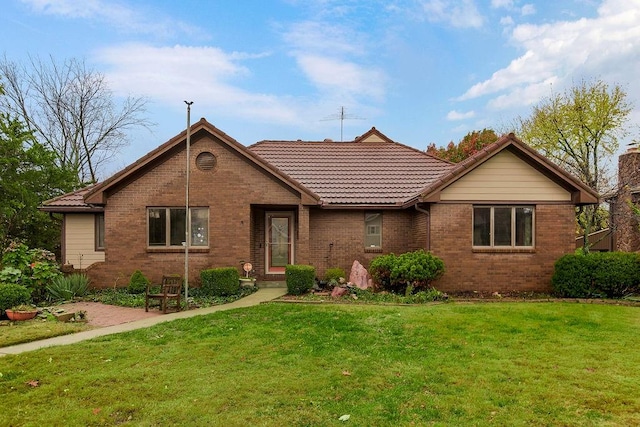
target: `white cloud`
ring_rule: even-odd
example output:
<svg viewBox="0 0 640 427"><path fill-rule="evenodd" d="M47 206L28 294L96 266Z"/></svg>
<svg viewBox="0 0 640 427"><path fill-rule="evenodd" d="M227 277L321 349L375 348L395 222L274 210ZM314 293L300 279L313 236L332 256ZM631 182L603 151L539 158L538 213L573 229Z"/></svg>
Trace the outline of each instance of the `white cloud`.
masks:
<svg viewBox="0 0 640 427"><path fill-rule="evenodd" d="M464 112L460 112L453 110L446 115L447 120L452 121L464 120L467 119L472 118L475 116L475 112L473 111Z"/></svg>
<svg viewBox="0 0 640 427"><path fill-rule="evenodd" d="M501 25L509 27L514 25L515 23L512 17L510 16L505 16L500 19L500 23Z"/></svg>
<svg viewBox="0 0 640 427"><path fill-rule="evenodd" d="M364 67L351 62L333 58L313 55L298 55L297 58L298 63L307 76L314 84L320 88L331 92L355 97L360 96L369 96L381 101L384 95L384 77L381 72Z"/></svg>
<svg viewBox="0 0 640 427"><path fill-rule="evenodd" d="M170 105L180 105L184 99L196 102L200 108L212 110L219 115L250 118L260 121L268 120L280 123L295 121L296 115L295 106L285 100L273 95L249 92L232 83L249 75L250 71L238 62L243 59L257 57L241 53L227 53L215 47L191 47L187 46L157 47L140 44L128 44L103 49L97 53L97 59L108 65L109 70L106 74L111 87L119 94L141 94L155 101Z"/></svg>
<svg viewBox="0 0 640 427"><path fill-rule="evenodd" d="M151 34L162 38L166 38L178 34L185 34L200 37L206 37L204 30L173 19L167 16L160 16L152 10L135 9L116 1L94 0L20 0L32 8L34 12L43 14L61 16L65 18L95 20L106 23L115 28L128 33Z"/></svg>
<svg viewBox="0 0 640 427"><path fill-rule="evenodd" d="M315 87L325 96L352 101L358 98L371 98L376 101L383 100L385 93L386 77L379 67L367 64L367 53L371 51L377 52L377 48L369 50L370 44L367 36L344 26L330 24L320 21L306 21L292 25L287 32L283 34L283 38L290 47L290 54L294 57L301 70Z"/></svg>
<svg viewBox="0 0 640 427"><path fill-rule="evenodd" d="M522 16L534 15L536 13L536 9L534 5L532 4L526 4L521 8L521 12Z"/></svg>
<svg viewBox="0 0 640 427"><path fill-rule="evenodd" d="M473 0L464 0L460 1L452 0L422 0L421 3L426 19L432 22L446 22L454 27L463 28L478 28L483 26L484 19Z"/></svg>
<svg viewBox="0 0 640 427"><path fill-rule="evenodd" d="M363 49L367 44L367 40L365 36L350 29L343 26L333 25L324 22L308 21L292 24L283 35L284 40L292 49L307 52L321 53L335 55L362 55Z"/></svg>
<svg viewBox="0 0 640 427"><path fill-rule="evenodd" d="M519 57L511 61L509 65L494 72L490 78L473 85L458 100L467 100L489 95L497 95L489 104L495 108L504 108L512 102L523 104L534 102L536 97L544 93L544 89L551 82L560 88L564 85L570 84L572 79L579 79L585 77L594 77L612 80L619 76L637 86L633 77L640 72L640 59L638 43L640 39L640 0L604 0L596 18L571 21L561 21L540 25L520 25L514 28L511 38L513 44L523 49L524 53Z"/></svg>
<svg viewBox="0 0 640 427"><path fill-rule="evenodd" d="M494 8L505 8L509 9L513 7L513 0L491 0L491 7Z"/></svg>

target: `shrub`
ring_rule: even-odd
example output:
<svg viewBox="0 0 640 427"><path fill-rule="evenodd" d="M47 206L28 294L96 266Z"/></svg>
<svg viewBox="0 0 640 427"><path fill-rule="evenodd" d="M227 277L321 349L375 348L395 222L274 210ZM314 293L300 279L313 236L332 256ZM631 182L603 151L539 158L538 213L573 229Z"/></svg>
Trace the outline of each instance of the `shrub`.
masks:
<svg viewBox="0 0 640 427"><path fill-rule="evenodd" d="M287 265L285 268L285 277L288 293L292 295L300 295L310 291L313 287L315 276L315 269L313 266L305 265Z"/></svg>
<svg viewBox="0 0 640 427"><path fill-rule="evenodd" d="M561 297L568 297L583 298L592 296L594 292L591 278L593 269L592 262L592 258L587 255L577 254L567 254L558 259L555 264L552 280L552 288L555 294Z"/></svg>
<svg viewBox="0 0 640 427"><path fill-rule="evenodd" d="M13 283L25 286L31 291L32 297L37 300L44 299L45 293L45 288L54 278L62 275L55 260L55 256L52 252L39 248L29 249L25 244L18 242L13 242L3 251L2 258L2 271L0 271L0 281L7 283Z"/></svg>
<svg viewBox="0 0 640 427"><path fill-rule="evenodd" d="M60 276L53 279L50 285L46 287L47 296L50 301L65 301L73 299L73 298L83 296L87 294L90 281L87 275L75 273L68 276Z"/></svg>
<svg viewBox="0 0 640 427"><path fill-rule="evenodd" d="M0 283L0 313L5 313L6 309L23 304L28 304L31 300L31 293L26 287L18 284L8 283Z"/></svg>
<svg viewBox="0 0 640 427"><path fill-rule="evenodd" d="M393 254L383 255L375 258L371 261L369 269L372 277L381 288L385 290L403 294L407 292L407 287L411 285L411 292L427 289L432 281L442 276L445 270L444 264L442 260L432 254L421 249L413 252L404 253L398 256Z"/></svg>
<svg viewBox="0 0 640 427"><path fill-rule="evenodd" d="M129 281L128 288L129 293L134 294L140 294L146 292L147 287L150 283L150 281L140 270L136 270L131 276Z"/></svg>
<svg viewBox="0 0 640 427"><path fill-rule="evenodd" d="M392 290L391 281L391 272L395 264L396 256L392 253L390 254L377 256L371 260L369 267L369 272L371 275L373 280L378 286L380 288L384 290Z"/></svg>
<svg viewBox="0 0 640 427"><path fill-rule="evenodd" d="M603 253L593 253L589 255L593 260L594 271L593 272L593 287L600 293L612 298L620 298L640 290L639 286L640 280L640 256L636 253L613 252Z"/></svg>
<svg viewBox="0 0 640 427"><path fill-rule="evenodd" d="M202 284L201 288L204 295L213 296L225 296L238 294L240 291L239 273L235 267L223 267L204 270L201 271L200 276Z"/></svg>
<svg viewBox="0 0 640 427"><path fill-rule="evenodd" d="M640 255L635 253L612 252L606 253L595 252L584 255L574 254L565 255L557 260L554 266L554 274L552 278L552 286L555 294L562 297L584 298L589 297L604 297L619 298L632 293L640 291Z"/></svg>
<svg viewBox="0 0 640 427"><path fill-rule="evenodd" d="M346 274L343 268L328 268L325 272L325 282L329 282L333 281L338 282L340 278L346 278Z"/></svg>

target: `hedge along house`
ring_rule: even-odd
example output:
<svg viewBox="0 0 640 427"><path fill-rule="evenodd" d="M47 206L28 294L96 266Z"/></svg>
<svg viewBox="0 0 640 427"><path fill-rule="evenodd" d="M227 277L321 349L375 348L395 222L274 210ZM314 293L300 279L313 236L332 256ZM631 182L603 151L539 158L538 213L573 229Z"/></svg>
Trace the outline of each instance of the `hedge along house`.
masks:
<svg viewBox="0 0 640 427"><path fill-rule="evenodd" d="M240 265L240 261L251 261L259 283L283 281L286 264L311 264L320 278L328 267L341 267L348 272L354 259L367 266L375 255L426 249L443 259L447 272L434 286L446 291L548 290L555 259L574 250L576 205L597 203L599 197L590 189L551 163L510 134L458 165L452 164L391 140L374 128L350 142L317 141L262 141L247 148L202 119L191 128L190 190L191 246L189 250L190 277L197 278L202 268ZM41 209L64 215L63 262L88 273L97 287L123 286L132 272L139 268L153 280L159 280L162 275L184 271L186 155L186 130L102 183L46 202Z"/></svg>

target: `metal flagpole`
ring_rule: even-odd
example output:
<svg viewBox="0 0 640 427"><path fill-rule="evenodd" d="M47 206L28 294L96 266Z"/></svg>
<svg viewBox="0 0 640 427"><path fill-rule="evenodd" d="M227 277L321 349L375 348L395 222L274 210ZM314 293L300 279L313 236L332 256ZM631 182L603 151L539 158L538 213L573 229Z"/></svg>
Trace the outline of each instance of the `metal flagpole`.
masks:
<svg viewBox="0 0 640 427"><path fill-rule="evenodd" d="M185 294L185 299L187 306L187 310L189 307L188 297L189 283L189 249L191 242L190 235L191 237L190 226L189 199L190 168L190 141L191 137L190 122L190 108L193 102L184 101L187 106L187 123L186 146L186 194L185 198L186 202L185 240L185 270L184 274Z"/></svg>

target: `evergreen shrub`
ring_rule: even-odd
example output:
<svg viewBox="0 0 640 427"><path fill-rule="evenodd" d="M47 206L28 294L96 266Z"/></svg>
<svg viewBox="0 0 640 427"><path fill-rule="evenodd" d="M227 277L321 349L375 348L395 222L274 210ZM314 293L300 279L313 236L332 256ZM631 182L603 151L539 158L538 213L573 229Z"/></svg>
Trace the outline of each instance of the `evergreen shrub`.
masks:
<svg viewBox="0 0 640 427"><path fill-rule="evenodd" d="M391 254L379 256L372 260L369 267L369 272L376 283L381 289L401 294L405 294L408 286L411 286L411 290L419 291L428 289L431 282L441 277L445 270L444 262L438 257L421 249L416 251L404 253L400 255Z"/></svg>
<svg viewBox="0 0 640 427"><path fill-rule="evenodd" d="M310 291L314 285L315 277L315 269L313 266L305 265L287 265L285 268L285 278L289 295L301 295Z"/></svg>
<svg viewBox="0 0 640 427"><path fill-rule="evenodd" d="M129 293L134 294L138 294L145 293L148 285L150 284L150 280L139 270L136 270L131 276L129 281L128 288Z"/></svg>
<svg viewBox="0 0 640 427"><path fill-rule="evenodd" d="M200 272L201 284L201 291L203 295L212 296L222 296L237 295L240 291L240 287L239 274L237 269L233 267L222 267L203 270Z"/></svg>
<svg viewBox="0 0 640 427"><path fill-rule="evenodd" d="M336 268L328 268L325 272L325 281L328 283L333 281L338 282L340 278L345 278L346 280L346 274L344 269L335 267Z"/></svg>
<svg viewBox="0 0 640 427"><path fill-rule="evenodd" d="M599 297L620 298L627 295L640 292L640 254L623 252L595 252L587 254L571 254L565 255L557 260L554 266L554 274L552 278L552 286L554 294L563 297L580 298Z"/></svg>

